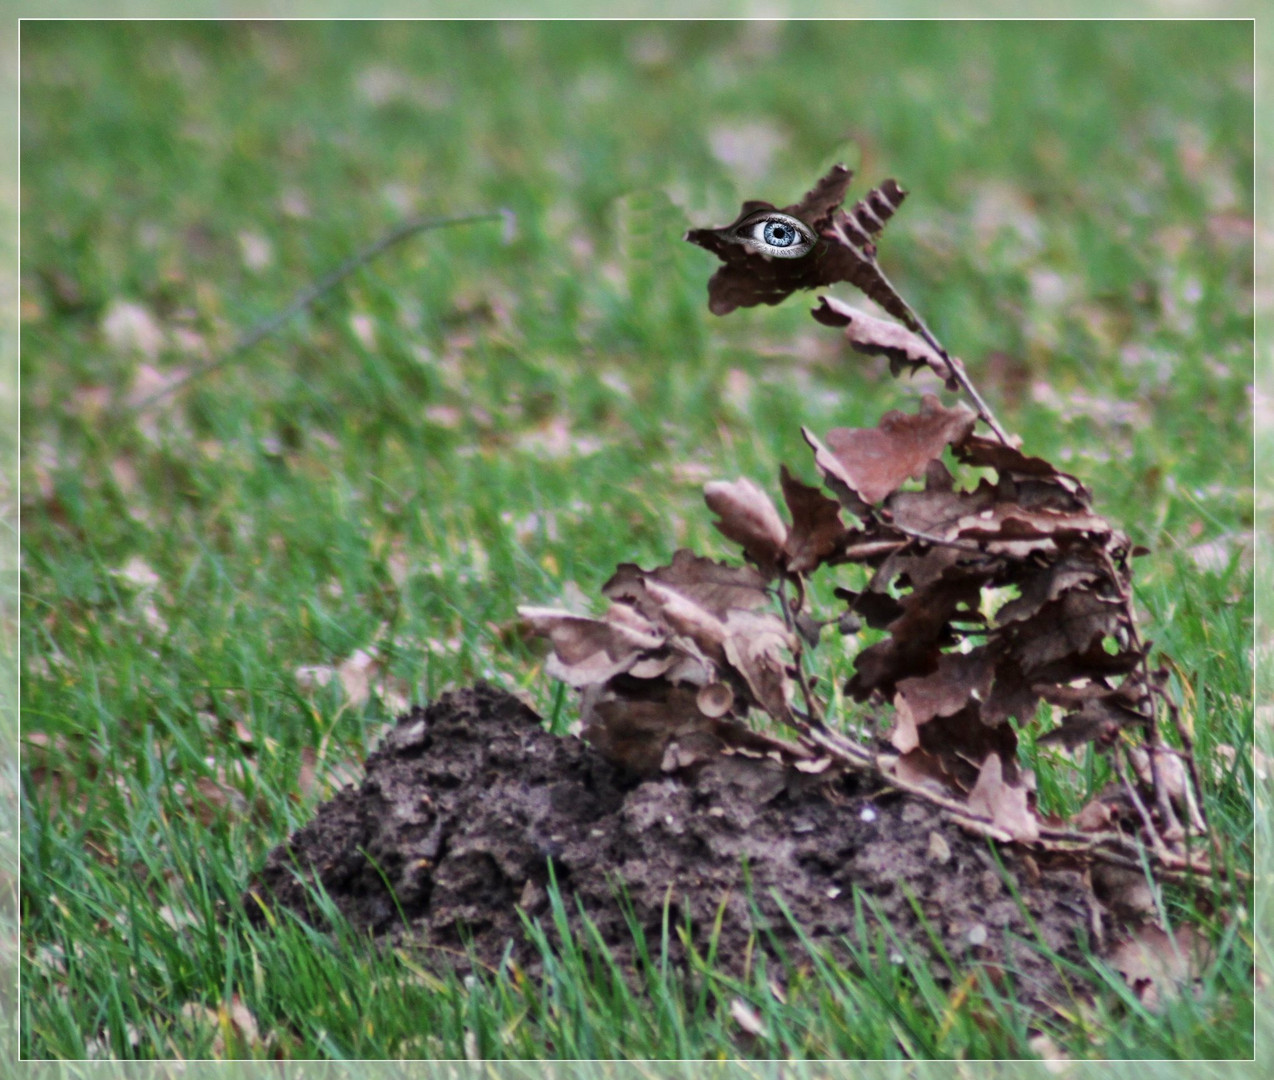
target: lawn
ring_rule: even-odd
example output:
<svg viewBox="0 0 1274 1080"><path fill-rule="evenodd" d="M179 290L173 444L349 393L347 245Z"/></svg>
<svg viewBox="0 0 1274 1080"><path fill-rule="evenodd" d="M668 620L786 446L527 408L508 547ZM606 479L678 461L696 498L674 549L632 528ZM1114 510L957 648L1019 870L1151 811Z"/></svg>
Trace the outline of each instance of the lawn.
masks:
<svg viewBox="0 0 1274 1080"><path fill-rule="evenodd" d="M1243 913L1211 919L1170 897L1218 946L1199 991L1150 1012L1092 971L1098 1004L1031 1019L976 993L949 998L909 970L864 983L838 971L804 972L786 1004L703 974L701 992L648 970L653 1010L589 955L553 957L544 987L502 973L464 985L348 934L248 926L238 896L265 855L343 783L404 706L480 679L526 694L542 713L568 722L572 710L516 628L517 604L589 606L618 562L663 563L678 546L733 557L701 501L705 480L747 476L773 491L780 462L815 479L800 427L871 426L885 409L912 406L921 387L854 353L807 316L813 294L717 319L706 308L712 256L680 241L687 227L727 224L747 197L790 204L835 160L859 170L851 199L891 175L911 194L882 240L881 264L1027 447L1086 480L1103 512L1151 552L1138 561L1137 601L1196 738L1212 818L1223 825L1239 868L1253 867L1252 24L1138 23L269 24L25 23L22 29L21 1043L23 1056L543 1057L898 1056L1251 1057L1253 925ZM376 258L248 350L234 345L330 270L410 217L499 211L513 216L422 232ZM766 1035L745 1045L729 1005L742 994L765 1008Z"/></svg>

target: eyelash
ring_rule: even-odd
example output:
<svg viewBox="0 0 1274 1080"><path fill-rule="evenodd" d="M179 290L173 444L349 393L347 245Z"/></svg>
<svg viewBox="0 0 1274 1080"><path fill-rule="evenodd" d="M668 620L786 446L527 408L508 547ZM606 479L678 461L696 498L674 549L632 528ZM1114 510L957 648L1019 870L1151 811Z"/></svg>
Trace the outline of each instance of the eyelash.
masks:
<svg viewBox="0 0 1274 1080"><path fill-rule="evenodd" d="M778 258L799 258L808 254L818 241L811 229L798 219L775 211L764 211L747 219L734 227L732 231L734 240L758 252ZM776 244L765 237L768 230L775 239L775 226L780 237L786 229L794 233L793 239L786 244Z"/></svg>

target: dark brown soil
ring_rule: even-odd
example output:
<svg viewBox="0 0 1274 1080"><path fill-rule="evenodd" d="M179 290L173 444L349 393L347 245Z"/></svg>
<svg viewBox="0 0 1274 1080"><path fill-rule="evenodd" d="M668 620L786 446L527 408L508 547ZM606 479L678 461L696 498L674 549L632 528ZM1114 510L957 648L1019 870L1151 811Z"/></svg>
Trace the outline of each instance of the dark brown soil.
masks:
<svg viewBox="0 0 1274 1080"><path fill-rule="evenodd" d="M510 941L521 965L534 974L539 956L525 939L518 909L549 926L549 861L573 920L580 904L618 958L631 960L633 936L614 887L622 882L632 914L657 950L666 901L675 927L689 914L696 948L704 949L719 910L725 905L716 957L725 968L739 973L755 951L801 953L784 906L812 940L849 956L842 939L856 940L855 892L862 894L871 939L879 936L875 912L887 920L900 942L926 950L940 979L953 976L916 914L917 908L955 965L987 964L1010 973L1018 997L1050 997L1055 969L1028 942L1042 940L1052 951L1078 961L1077 939L1088 923L1088 894L1075 871L1043 874L1010 848L998 851L944 822L932 808L904 798L855 790L852 779L838 780L832 790L757 782L755 772L733 772L727 758L704 769L693 781L626 779L585 742L544 732L539 717L514 697L481 685L405 715L367 762L366 778L320 807L315 819L272 853L252 889L262 899L291 907L317 923L305 882L316 878L352 925L395 940L413 940L451 963L470 941L481 961L496 965ZM683 949L674 930L669 951L679 960Z"/></svg>

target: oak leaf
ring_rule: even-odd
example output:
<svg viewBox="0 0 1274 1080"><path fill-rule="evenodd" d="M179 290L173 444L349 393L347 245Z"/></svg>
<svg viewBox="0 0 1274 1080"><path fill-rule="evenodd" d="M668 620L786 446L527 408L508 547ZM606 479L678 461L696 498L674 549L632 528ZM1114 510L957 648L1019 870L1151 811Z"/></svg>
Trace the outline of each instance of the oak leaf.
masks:
<svg viewBox="0 0 1274 1080"><path fill-rule="evenodd" d="M650 602L645 587L647 580L675 590L721 619L731 609L755 610L769 604L771 599L764 576L755 569L745 566L735 567L696 555L685 548L674 553L671 564L647 571L631 563L621 564L602 588L602 593L610 599L630 604L649 619L659 606Z"/></svg>
<svg viewBox="0 0 1274 1080"><path fill-rule="evenodd" d="M704 495L707 506L721 519L715 523L717 529L728 538L742 545L746 554L764 572L771 575L776 571L788 537L788 531L768 495L750 480L742 478L734 482L714 481L704 485Z"/></svg>
<svg viewBox="0 0 1274 1080"><path fill-rule="evenodd" d="M554 649L547 666L550 675L575 687L603 682L631 668L646 651L656 649L663 645L666 636L649 623L645 630L626 623L589 618L554 609L523 606L518 609L520 616L533 632L549 638Z"/></svg>
<svg viewBox="0 0 1274 1080"><path fill-rule="evenodd" d="M848 532L841 520L839 504L822 493L818 488L806 484L795 478L784 465L779 474L785 501L792 518L792 525L788 530L783 552L788 571L795 574L806 573L816 568L845 542Z"/></svg>
<svg viewBox="0 0 1274 1080"><path fill-rule="evenodd" d="M942 380L947 389L953 392L960 388L946 357L917 334L903 325L878 318L857 310L833 297L822 296L812 314L815 320L825 325L844 328L844 336L854 350L862 354L884 356L889 360L891 373L897 377L904 369L912 373L926 366Z"/></svg>
<svg viewBox="0 0 1274 1080"><path fill-rule="evenodd" d="M961 442L969 436L977 420L976 414L963 405L948 410L934 395L925 395L916 415L895 410L885 414L874 429L834 429L826 435L825 445L839 467L834 476L847 484L856 495L868 504L876 504L899 488L905 480L923 475L930 462L940 457L948 445ZM812 442L819 467L827 468L819 446Z"/></svg>
<svg viewBox="0 0 1274 1080"><path fill-rule="evenodd" d="M911 319L910 311L877 268L874 240L905 197L905 193L893 180L887 180L847 212L840 208L853 173L837 164L797 203L780 208L761 200L745 201L736 220L726 227L689 230L684 239L716 254L723 262L709 282L709 307L713 314L725 315L739 307L777 304L798 289L812 289L843 281L854 284L896 318ZM768 210L799 219L816 238L811 250L801 258L774 258L738 241L736 230L748 219Z"/></svg>

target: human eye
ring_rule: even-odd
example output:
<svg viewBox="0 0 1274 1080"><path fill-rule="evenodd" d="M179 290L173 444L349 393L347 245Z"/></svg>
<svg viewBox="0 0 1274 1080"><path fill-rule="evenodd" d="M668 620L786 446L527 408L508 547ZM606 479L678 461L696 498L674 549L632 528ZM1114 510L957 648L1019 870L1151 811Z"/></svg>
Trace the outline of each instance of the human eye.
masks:
<svg viewBox="0 0 1274 1080"><path fill-rule="evenodd" d="M800 258L809 253L815 245L817 238L811 229L803 222L789 215L771 210L762 210L748 216L730 230L732 239L760 253L779 258Z"/></svg>

